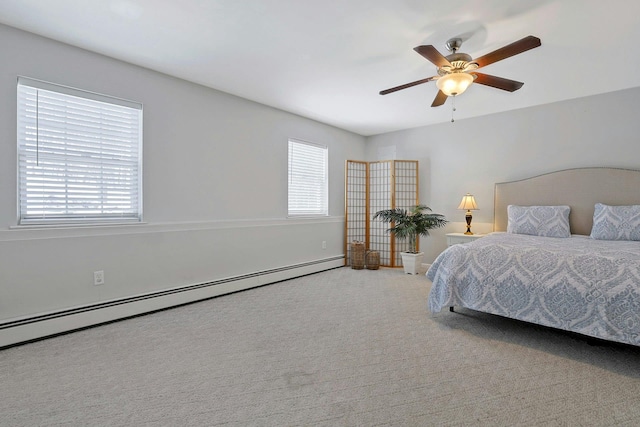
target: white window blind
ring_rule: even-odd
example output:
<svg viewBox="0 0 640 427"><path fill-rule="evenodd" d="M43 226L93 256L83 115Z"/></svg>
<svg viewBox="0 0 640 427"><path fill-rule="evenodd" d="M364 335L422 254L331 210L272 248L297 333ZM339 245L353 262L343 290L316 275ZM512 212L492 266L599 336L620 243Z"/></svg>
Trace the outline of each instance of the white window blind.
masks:
<svg viewBox="0 0 640 427"><path fill-rule="evenodd" d="M142 215L141 173L142 131L142 104L21 77L18 79L17 96L18 178L19 224L35 224L141 221Z"/></svg>
<svg viewBox="0 0 640 427"><path fill-rule="evenodd" d="M325 147L289 139L288 153L288 216L315 216L328 215L328 149Z"/></svg>

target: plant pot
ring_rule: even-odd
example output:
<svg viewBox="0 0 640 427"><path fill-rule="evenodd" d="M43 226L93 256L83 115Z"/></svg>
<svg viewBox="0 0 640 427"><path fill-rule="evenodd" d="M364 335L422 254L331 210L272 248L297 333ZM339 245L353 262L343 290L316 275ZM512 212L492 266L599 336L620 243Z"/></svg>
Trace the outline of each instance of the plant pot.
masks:
<svg viewBox="0 0 640 427"><path fill-rule="evenodd" d="M422 264L423 252L415 253L401 252L401 254L404 271L407 274L411 274L415 275L418 274L418 271Z"/></svg>

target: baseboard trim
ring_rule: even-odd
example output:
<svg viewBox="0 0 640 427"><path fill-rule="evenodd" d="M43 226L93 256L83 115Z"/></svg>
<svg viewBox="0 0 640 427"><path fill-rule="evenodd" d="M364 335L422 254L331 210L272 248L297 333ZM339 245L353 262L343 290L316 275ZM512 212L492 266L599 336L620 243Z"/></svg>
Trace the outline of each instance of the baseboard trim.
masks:
<svg viewBox="0 0 640 427"><path fill-rule="evenodd" d="M327 258L206 282L96 303L0 322L0 348L6 347L92 326L181 305L236 292L334 268L344 266L344 255Z"/></svg>

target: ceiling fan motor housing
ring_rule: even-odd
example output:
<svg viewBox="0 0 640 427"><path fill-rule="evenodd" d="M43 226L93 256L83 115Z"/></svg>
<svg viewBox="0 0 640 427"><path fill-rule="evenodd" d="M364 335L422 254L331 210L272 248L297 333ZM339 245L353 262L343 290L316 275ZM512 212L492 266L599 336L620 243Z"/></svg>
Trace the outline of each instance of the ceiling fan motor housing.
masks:
<svg viewBox="0 0 640 427"><path fill-rule="evenodd" d="M437 71L438 75L442 76L448 74L462 72L466 72L478 68L477 64L473 62L471 56L467 54L463 53L454 53L445 57L449 62L452 66L446 65L438 68Z"/></svg>

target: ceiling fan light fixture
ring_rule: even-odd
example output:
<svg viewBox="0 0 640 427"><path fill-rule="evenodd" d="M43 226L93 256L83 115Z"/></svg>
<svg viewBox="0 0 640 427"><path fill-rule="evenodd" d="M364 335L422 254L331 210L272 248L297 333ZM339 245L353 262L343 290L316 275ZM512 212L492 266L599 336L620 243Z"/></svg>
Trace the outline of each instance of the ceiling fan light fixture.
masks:
<svg viewBox="0 0 640 427"><path fill-rule="evenodd" d="M470 74L462 72L458 72L456 73L452 73L439 77L436 82L438 89L448 96L456 96L462 94L471 84L474 80L474 77Z"/></svg>

